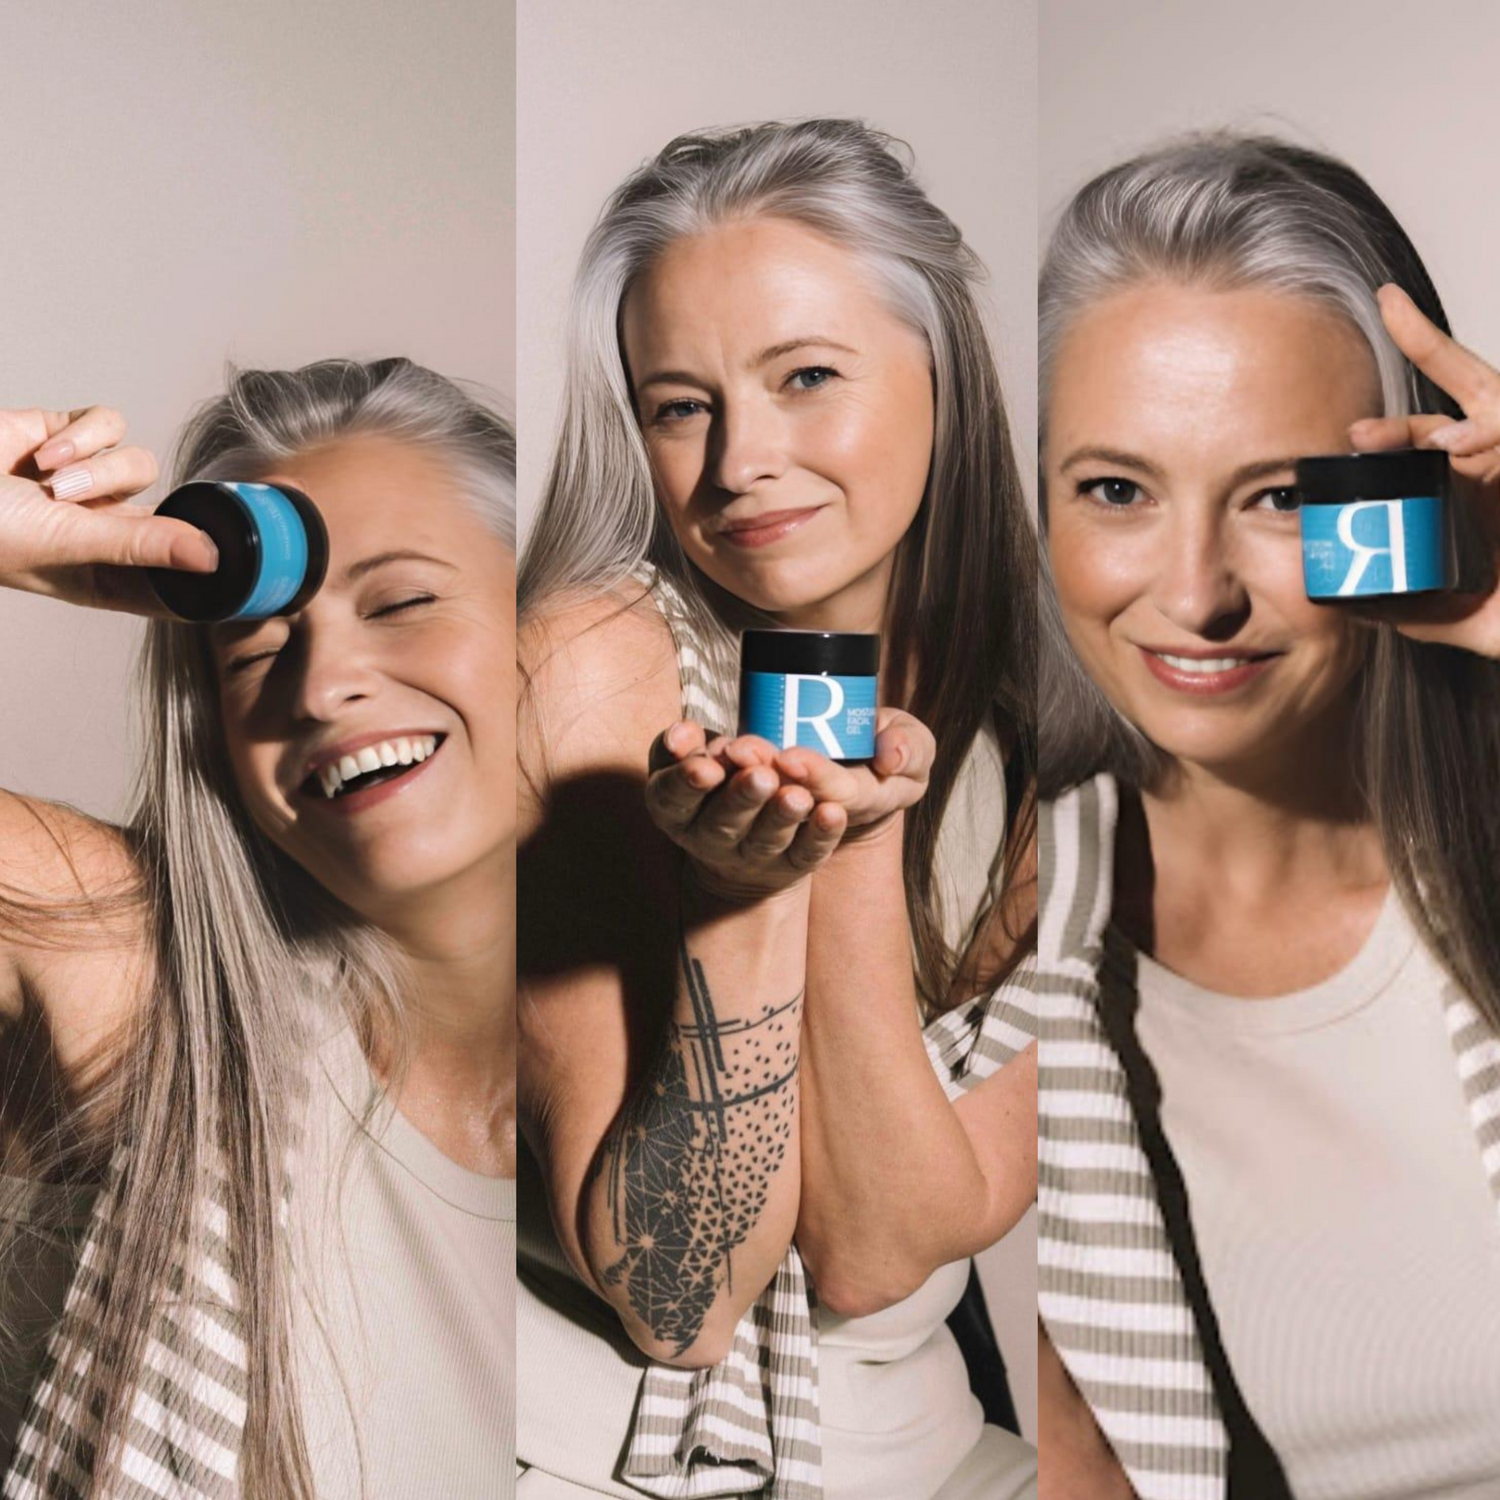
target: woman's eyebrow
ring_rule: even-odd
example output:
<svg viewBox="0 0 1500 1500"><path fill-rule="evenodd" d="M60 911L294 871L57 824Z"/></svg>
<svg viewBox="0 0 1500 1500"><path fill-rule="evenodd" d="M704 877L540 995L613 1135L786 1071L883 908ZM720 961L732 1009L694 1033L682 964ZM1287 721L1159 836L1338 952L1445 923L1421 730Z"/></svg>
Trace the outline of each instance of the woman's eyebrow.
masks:
<svg viewBox="0 0 1500 1500"><path fill-rule="evenodd" d="M857 355L859 351L838 341L819 335L805 335L782 341L761 350L746 363L746 369L758 369L775 360L803 348L812 347L832 349L851 355ZM654 372L634 386L637 392L656 384L685 385L707 390L707 383L697 376L682 370L664 370Z"/></svg>
<svg viewBox="0 0 1500 1500"><path fill-rule="evenodd" d="M352 562L343 572L341 581L345 583L354 581L379 568L392 562L405 560L430 562L456 572L456 565L438 557L410 549L393 549Z"/></svg>
<svg viewBox="0 0 1500 1500"><path fill-rule="evenodd" d="M833 349L853 355L859 351L834 340L818 334L798 337L769 346L758 353L750 362L750 368L758 368L777 359L802 348L814 346Z"/></svg>
<svg viewBox="0 0 1500 1500"><path fill-rule="evenodd" d="M1074 450L1063 459L1059 469L1063 471L1085 462L1105 464L1134 470L1149 476L1155 481L1163 478L1163 471L1146 459L1127 451L1099 445L1087 445Z"/></svg>
<svg viewBox="0 0 1500 1500"><path fill-rule="evenodd" d="M1142 473L1155 481L1161 481L1164 473L1147 459L1127 451L1096 445L1088 445L1075 450L1062 461L1059 471L1065 471L1081 463L1101 463ZM1240 466L1228 477L1228 488L1236 488L1251 481L1295 470L1296 457L1274 457L1249 462Z"/></svg>

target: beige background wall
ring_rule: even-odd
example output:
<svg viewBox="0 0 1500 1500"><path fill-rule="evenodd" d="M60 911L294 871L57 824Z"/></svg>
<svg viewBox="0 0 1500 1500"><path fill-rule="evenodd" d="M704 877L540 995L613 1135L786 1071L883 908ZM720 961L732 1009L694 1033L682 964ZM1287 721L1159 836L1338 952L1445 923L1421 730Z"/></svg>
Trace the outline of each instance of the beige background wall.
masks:
<svg viewBox="0 0 1500 1500"><path fill-rule="evenodd" d="M1385 199L1411 235L1434 278L1457 336L1495 364L1500 363L1500 287L1495 254L1500 227L1500 172L1495 105L1500 59L1500 8L1490 0L1445 0L1439 6L1353 5L1336 0L1260 0L1252 6L1220 0L1154 0L1148 5L1121 6L1109 0L1068 0L1041 6L1039 200L1044 234L1069 194L1092 174L1168 133L1217 125L1269 129L1345 157Z"/></svg>
<svg viewBox="0 0 1500 1500"><path fill-rule="evenodd" d="M826 114L859 116L911 144L922 183L963 230L990 269L989 317L1020 452L1034 449L1035 281L1035 7L1031 0L935 0L923 6L859 0L768 0L656 10L579 0L524 4L519 20L519 392L521 518L524 529L545 476L561 385L561 338L568 286L584 239L611 188L675 135L697 127ZM1035 1433L1035 1240L1030 1219L984 1261L984 1272L1026 1431Z"/></svg>
<svg viewBox="0 0 1500 1500"><path fill-rule="evenodd" d="M514 11L508 0L456 0L415 7L398 0L259 0L247 5L171 0L121 5L59 1L8 6L0 52L0 136L5 142L5 234L0 256L0 406L114 404L131 416L134 434L163 458L186 411L221 388L224 362L285 366L335 354L374 357L399 353L514 395ZM118 815L128 781L127 697L137 622L0 591L0 785Z"/></svg>

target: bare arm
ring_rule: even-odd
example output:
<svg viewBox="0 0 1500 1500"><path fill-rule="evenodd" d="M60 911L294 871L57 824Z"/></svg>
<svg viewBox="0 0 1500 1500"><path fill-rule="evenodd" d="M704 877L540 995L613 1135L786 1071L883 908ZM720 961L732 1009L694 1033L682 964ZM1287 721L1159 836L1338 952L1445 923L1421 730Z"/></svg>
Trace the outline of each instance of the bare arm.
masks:
<svg viewBox="0 0 1500 1500"><path fill-rule="evenodd" d="M1039 1425L1039 1500L1135 1500L1134 1490L1040 1323L1038 1329Z"/></svg>
<svg viewBox="0 0 1500 1500"><path fill-rule="evenodd" d="M670 642L648 602L628 616L602 609L554 624L551 642L523 640L531 682L522 715L523 790L521 904L520 1098L523 1130L545 1173L558 1237L578 1273L614 1307L631 1338L651 1357L688 1366L715 1363L726 1352L737 1320L771 1278L791 1238L799 1189L797 1125L798 1017L804 985L808 888L804 879L777 893L738 900L683 874L684 858L646 814L647 766L652 740L677 714L678 682ZM732 825L748 772L729 776L698 764L683 775L722 781L714 814Z"/></svg>
<svg viewBox="0 0 1500 1500"><path fill-rule="evenodd" d="M875 1311L910 1294L938 1267L997 1242L1023 1214L1036 1192L1036 1048L1029 1048L954 1104L949 1102L930 1064L920 1032L901 864L901 824L898 817L864 840L846 843L815 876L808 951L808 998L803 1061L803 1198L797 1236L823 1300L836 1311L857 1314Z"/></svg>

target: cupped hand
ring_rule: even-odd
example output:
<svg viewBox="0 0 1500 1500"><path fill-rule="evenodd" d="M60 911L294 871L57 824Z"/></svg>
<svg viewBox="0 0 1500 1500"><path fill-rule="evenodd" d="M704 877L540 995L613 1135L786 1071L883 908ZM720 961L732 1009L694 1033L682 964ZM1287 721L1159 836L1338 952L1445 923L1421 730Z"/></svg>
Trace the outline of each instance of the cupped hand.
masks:
<svg viewBox="0 0 1500 1500"><path fill-rule="evenodd" d="M897 814L916 804L925 795L936 752L934 737L924 724L903 710L882 707L877 713L875 754L867 765L843 765L802 746L776 753L775 764L784 779L807 789L820 805L833 804L842 807L849 823L844 842L871 837L894 825Z"/></svg>
<svg viewBox="0 0 1500 1500"><path fill-rule="evenodd" d="M707 890L728 900L751 901L785 890L806 877L829 857L844 835L848 823L846 811L836 800L819 801L813 792L784 776L777 766L777 751L768 741L754 736L711 736L691 721L679 721L662 733L652 747L645 798L652 821L688 854L695 879Z"/></svg>
<svg viewBox="0 0 1500 1500"><path fill-rule="evenodd" d="M63 413L40 410L0 410L0 585L92 606L148 615L166 615L143 570L153 566L212 573L218 562L216 550L205 534L186 522L160 517L127 502L153 485L159 473L153 456L141 447L121 446L127 428L123 416L110 408L94 407Z"/></svg>
<svg viewBox="0 0 1500 1500"><path fill-rule="evenodd" d="M1383 321L1392 338L1410 361L1457 402L1465 415L1462 420L1431 414L1362 420L1350 428L1350 441L1359 452L1411 447L1444 450L1449 454L1457 500L1467 509L1489 550L1491 582L1487 591L1434 593L1360 604L1358 612L1366 618L1392 624L1399 632L1421 641L1452 646L1492 659L1500 659L1500 373L1433 324L1402 289L1388 284L1378 294Z"/></svg>

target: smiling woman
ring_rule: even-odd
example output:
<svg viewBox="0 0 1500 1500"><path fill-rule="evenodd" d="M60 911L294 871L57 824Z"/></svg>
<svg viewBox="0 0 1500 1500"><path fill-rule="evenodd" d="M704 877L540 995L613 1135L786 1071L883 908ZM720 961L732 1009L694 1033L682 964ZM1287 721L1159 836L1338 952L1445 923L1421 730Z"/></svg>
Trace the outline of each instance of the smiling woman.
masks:
<svg viewBox="0 0 1500 1500"><path fill-rule="evenodd" d="M575 286L564 431L522 572L520 1037L519 1450L522 1495L765 1493L791 1500L996 1500L1029 1492L1036 1470L1030 1446L985 1421L946 1318L964 1293L970 1256L1000 1240L1030 1204L1035 1175L1030 993L1035 547L973 286L980 268L956 228L921 192L897 144L852 120L818 120L681 136L616 191L586 246ZM877 737L868 763L847 764L735 731L739 633L749 628L881 636Z"/></svg>
<svg viewBox="0 0 1500 1500"><path fill-rule="evenodd" d="M146 567L211 569L217 560L194 528L123 505L156 477L149 454L120 445L125 423L114 411L0 413L0 579L12 586L151 616L143 664L146 751L134 815L118 828L17 796L0 801L0 1009L4 1029L1 1325L8 1339L0 1406L7 1498L60 1493L294 1497L432 1493L488 1498L511 1468L514 1172L514 438L509 425L472 394L405 359L241 373L189 423L177 458L178 481L232 479L295 485L318 505L330 537L327 583L292 613L251 624L203 626L162 619Z"/></svg>
<svg viewBox="0 0 1500 1500"><path fill-rule="evenodd" d="M1054 996L1040 1040L1042 1465L1056 1496L1228 1497L1490 1496L1500 1484L1500 1290L1494 1244L1500 1111L1500 888L1492 775L1500 747L1495 584L1500 377L1448 337L1441 304L1412 243L1371 187L1342 162L1276 140L1217 133L1174 143L1107 171L1077 192L1057 224L1040 292L1046 583L1043 591L1042 842L1053 894L1041 917L1040 964ZM1471 573L1488 588L1406 601L1315 603L1304 584L1299 459L1408 444L1452 453Z"/></svg>

